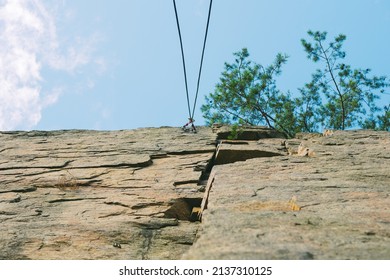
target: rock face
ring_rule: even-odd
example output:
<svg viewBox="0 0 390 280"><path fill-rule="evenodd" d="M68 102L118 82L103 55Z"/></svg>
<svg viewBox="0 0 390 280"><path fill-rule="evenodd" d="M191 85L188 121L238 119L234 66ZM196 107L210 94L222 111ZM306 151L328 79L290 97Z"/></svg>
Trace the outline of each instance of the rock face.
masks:
<svg viewBox="0 0 390 280"><path fill-rule="evenodd" d="M257 158L213 167L213 175L210 179L207 209L203 211L202 226L198 240L183 257L187 259L390 259L390 132L358 131L339 131L328 137L311 134L301 134L298 139L282 141L289 155ZM261 139L254 144L260 147L278 146L274 139ZM306 150L311 153L299 153Z"/></svg>
<svg viewBox="0 0 390 280"><path fill-rule="evenodd" d="M200 129L198 134L185 134L178 128L160 128L110 132L86 131L25 132L0 133L0 259L178 259L194 241L200 222L193 223L188 220L194 203L199 205L203 194L197 190L201 187L201 176L214 152L215 146L214 136L209 129Z"/></svg>
<svg viewBox="0 0 390 280"><path fill-rule="evenodd" d="M226 140L229 130L225 128L200 128L197 134L184 133L178 128L165 127L122 131L90 131L16 132L0 133L0 259L326 259L390 259L390 168L390 133L369 131L337 131L326 136L311 134L299 134L296 139L283 139L283 135L264 128L244 128L239 135L239 140Z"/></svg>

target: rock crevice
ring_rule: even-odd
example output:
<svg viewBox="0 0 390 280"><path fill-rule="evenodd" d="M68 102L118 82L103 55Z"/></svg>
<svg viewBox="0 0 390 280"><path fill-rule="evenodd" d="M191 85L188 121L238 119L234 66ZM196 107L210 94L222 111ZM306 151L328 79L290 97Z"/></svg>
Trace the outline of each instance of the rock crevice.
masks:
<svg viewBox="0 0 390 280"><path fill-rule="evenodd" d="M222 126L212 128L200 127L197 134L185 133L179 128L167 127L117 131L84 131L80 130L15 132L0 132L0 259L277 259L389 259L390 219L389 133L372 131L336 131L326 135L300 133L296 139L284 139L283 135L269 129L259 127L241 128L236 140L229 140L230 128Z"/></svg>

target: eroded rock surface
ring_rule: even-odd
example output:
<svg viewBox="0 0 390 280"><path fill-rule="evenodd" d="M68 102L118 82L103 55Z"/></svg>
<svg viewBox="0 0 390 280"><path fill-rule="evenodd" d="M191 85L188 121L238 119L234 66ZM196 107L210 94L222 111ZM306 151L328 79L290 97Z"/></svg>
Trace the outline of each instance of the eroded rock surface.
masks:
<svg viewBox="0 0 390 280"><path fill-rule="evenodd" d="M165 127L122 131L41 131L0 133L0 259L327 259L390 259L390 133L370 131L336 131L324 136L317 134L299 134L296 139L284 139L282 134L263 128L243 128L237 140L227 140L229 129L225 127L200 128L197 134L183 133L180 128ZM202 222L194 221L198 214Z"/></svg>
<svg viewBox="0 0 390 280"><path fill-rule="evenodd" d="M301 134L299 139L285 140L285 146L289 155L259 158L227 164L214 166L212 184L208 198L207 209L203 212L202 229L198 234L200 238L183 258L196 259L390 259L390 132L358 131L337 131L329 137L311 134ZM262 146L277 145L274 139L262 139L255 144ZM300 146L312 151L311 155L298 152Z"/></svg>
<svg viewBox="0 0 390 280"><path fill-rule="evenodd" d="M0 133L0 259L178 259L194 241L199 224L188 221L191 211L192 203L199 203L203 194L199 192L201 176L215 150L215 138L210 129L200 129L198 134L185 134L178 128L153 128L128 131L114 131L110 132L88 131L20 132Z"/></svg>

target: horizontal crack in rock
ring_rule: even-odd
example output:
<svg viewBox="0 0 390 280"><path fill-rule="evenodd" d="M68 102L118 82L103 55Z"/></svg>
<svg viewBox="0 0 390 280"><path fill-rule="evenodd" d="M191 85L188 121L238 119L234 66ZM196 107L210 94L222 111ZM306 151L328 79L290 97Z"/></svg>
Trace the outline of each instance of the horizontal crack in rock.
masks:
<svg viewBox="0 0 390 280"><path fill-rule="evenodd" d="M121 212L117 212L108 214L106 215L98 216L98 218L104 218L116 216L122 215L124 213L122 210Z"/></svg>
<svg viewBox="0 0 390 280"><path fill-rule="evenodd" d="M166 153L169 155L185 155L198 154L211 153L215 152L215 148L213 149L197 150L193 150L177 151L173 151Z"/></svg>
<svg viewBox="0 0 390 280"><path fill-rule="evenodd" d="M0 211L0 215L4 215L9 216L17 215L18 214L14 212Z"/></svg>
<svg viewBox="0 0 390 280"><path fill-rule="evenodd" d="M110 164L98 165L92 166L94 165L88 166L77 166L69 168L70 169L87 169L106 168L126 168L130 167L131 168L135 168L139 167L142 168L151 166L153 163L154 162L150 159L147 161L135 163L124 163Z"/></svg>
<svg viewBox="0 0 390 280"><path fill-rule="evenodd" d="M57 199L48 201L48 203L54 203L71 202L75 201L90 200L99 200L106 199L106 197L97 197L93 198L94 197L90 198L69 198Z"/></svg>
<svg viewBox="0 0 390 280"><path fill-rule="evenodd" d="M8 190L0 190L0 193L8 193L13 192L20 193L24 193L36 191L37 189L36 187L30 186L32 187L19 188Z"/></svg>
<svg viewBox="0 0 390 280"><path fill-rule="evenodd" d="M180 224L179 223L178 219L172 218L174 219L168 218L154 218L145 223L141 222L132 222L133 225L144 229L159 229L172 226L177 226Z"/></svg>
<svg viewBox="0 0 390 280"><path fill-rule="evenodd" d="M104 204L109 205L121 206L123 207L130 208L130 206L119 202L104 202Z"/></svg>
<svg viewBox="0 0 390 280"><path fill-rule="evenodd" d="M135 205L131 207L131 209L136 210L136 209L140 209L153 206L159 206L163 205L163 202L154 202L150 203L140 203Z"/></svg>
<svg viewBox="0 0 390 280"><path fill-rule="evenodd" d="M173 183L174 186L176 186L188 184L196 184L200 181L198 180L185 180L183 181L178 181Z"/></svg>
<svg viewBox="0 0 390 280"><path fill-rule="evenodd" d="M68 166L74 160L69 160L70 161L66 161L64 164L56 166L22 166L4 167L0 167L0 171L10 170L23 169L62 169Z"/></svg>
<svg viewBox="0 0 390 280"><path fill-rule="evenodd" d="M230 150L220 149L222 150L218 150L214 164L216 165L227 164L236 162L241 161L245 161L250 159L266 157L283 156L285 155L280 153L279 153L260 150Z"/></svg>

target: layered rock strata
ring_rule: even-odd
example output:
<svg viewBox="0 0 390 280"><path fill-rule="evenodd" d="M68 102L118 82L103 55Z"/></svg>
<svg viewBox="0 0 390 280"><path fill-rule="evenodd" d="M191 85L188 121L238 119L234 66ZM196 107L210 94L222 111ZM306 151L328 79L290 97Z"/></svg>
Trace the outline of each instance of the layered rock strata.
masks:
<svg viewBox="0 0 390 280"><path fill-rule="evenodd" d="M268 156L239 161L233 163L214 166L206 192L201 230L197 241L183 257L187 259L390 259L390 185L390 133L369 131L337 131L328 136L313 134L299 134L297 139L286 140L264 139L255 142L241 143L220 148L225 150L235 148L235 154L242 149L248 150L247 145L279 148L284 145L288 154L284 155L269 151Z"/></svg>
<svg viewBox="0 0 390 280"><path fill-rule="evenodd" d="M296 139L284 139L283 135L266 128L244 128L238 131L237 140L230 140L230 129L225 127L200 128L197 134L185 133L179 128L162 127L124 131L80 131L76 130L45 132L40 131L0 133L0 259L327 259L390 259L390 199L389 195L390 181L390 133L371 131L337 131L325 134L299 134Z"/></svg>
<svg viewBox="0 0 390 280"><path fill-rule="evenodd" d="M210 130L200 128L198 134L185 134L178 128L152 128L129 131L116 131L109 132L95 131L13 132L0 134L0 259L178 259L194 242L199 223L189 221L193 205L200 203L203 194L199 190L202 186L201 178L215 150L215 137Z"/></svg>

